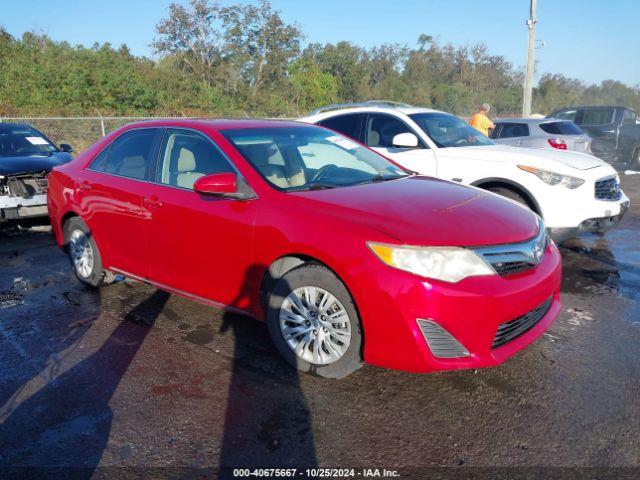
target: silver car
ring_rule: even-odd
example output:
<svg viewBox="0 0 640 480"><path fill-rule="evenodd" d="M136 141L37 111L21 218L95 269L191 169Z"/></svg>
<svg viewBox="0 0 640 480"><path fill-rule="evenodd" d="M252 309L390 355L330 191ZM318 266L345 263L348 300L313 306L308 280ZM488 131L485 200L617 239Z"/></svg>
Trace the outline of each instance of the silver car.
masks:
<svg viewBox="0 0 640 480"><path fill-rule="evenodd" d="M490 137L498 143L514 146L566 150L571 150L591 154L591 138L571 121L550 118L526 119L500 119L495 121L496 128L492 132Z"/></svg>

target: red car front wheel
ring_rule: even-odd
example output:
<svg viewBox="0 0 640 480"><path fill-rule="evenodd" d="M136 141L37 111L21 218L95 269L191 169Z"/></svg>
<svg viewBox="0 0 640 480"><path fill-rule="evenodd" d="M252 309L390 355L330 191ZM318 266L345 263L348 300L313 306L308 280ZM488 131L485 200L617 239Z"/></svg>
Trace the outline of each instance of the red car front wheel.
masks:
<svg viewBox="0 0 640 480"><path fill-rule="evenodd" d="M312 373L325 378L343 378L362 366L362 336L360 323L354 303L344 284L326 267L316 264L304 264L286 273L276 284L269 298L267 318L270 333L277 349L291 365L302 371Z"/></svg>

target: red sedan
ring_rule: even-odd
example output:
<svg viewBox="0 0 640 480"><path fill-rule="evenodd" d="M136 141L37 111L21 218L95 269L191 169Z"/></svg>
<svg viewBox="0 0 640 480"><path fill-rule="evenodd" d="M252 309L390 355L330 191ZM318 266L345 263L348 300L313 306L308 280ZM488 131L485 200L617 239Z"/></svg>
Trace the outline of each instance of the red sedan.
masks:
<svg viewBox="0 0 640 480"><path fill-rule="evenodd" d="M384 367L420 372L491 366L504 361L538 337L554 320L560 309L561 264L558 249L548 238L540 218L515 203L482 190L412 174L360 144L327 129L290 122L163 120L131 124L105 137L71 162L55 168L49 178L48 207L57 242L69 255L79 281L94 287L106 286L119 274L151 283L161 289L266 321L276 347L290 364L303 371L334 378L346 376L366 362Z"/></svg>

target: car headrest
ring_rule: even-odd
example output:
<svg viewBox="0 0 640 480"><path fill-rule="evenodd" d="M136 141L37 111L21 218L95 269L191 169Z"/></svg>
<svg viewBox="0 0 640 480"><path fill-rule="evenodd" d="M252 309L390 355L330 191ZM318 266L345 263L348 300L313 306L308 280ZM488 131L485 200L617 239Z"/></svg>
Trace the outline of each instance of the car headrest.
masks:
<svg viewBox="0 0 640 480"><path fill-rule="evenodd" d="M179 173L191 172L196 169L196 164L195 157L193 152L183 147L181 147L178 159L177 169Z"/></svg>
<svg viewBox="0 0 640 480"><path fill-rule="evenodd" d="M144 157L140 155L135 155L128 157L124 157L121 164L117 170L117 173L126 176L137 178L143 178L145 174L146 168L146 162Z"/></svg>
<svg viewBox="0 0 640 480"><path fill-rule="evenodd" d="M268 145L264 144L254 144L252 145L246 145L242 146L243 153L259 168L261 167L265 167L269 165L269 152Z"/></svg>

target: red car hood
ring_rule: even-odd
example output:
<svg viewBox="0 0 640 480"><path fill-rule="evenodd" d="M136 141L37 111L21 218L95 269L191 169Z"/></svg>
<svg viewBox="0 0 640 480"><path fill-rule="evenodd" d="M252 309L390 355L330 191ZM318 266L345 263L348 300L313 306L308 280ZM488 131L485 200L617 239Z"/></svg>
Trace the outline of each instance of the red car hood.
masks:
<svg viewBox="0 0 640 480"><path fill-rule="evenodd" d="M316 210L318 214L331 215L353 222L366 225L395 238L401 243L409 245L424 245L475 246L520 242L532 238L537 232L537 220L535 214L513 202L486 191L432 178L419 176L409 178L342 188L290 193L288 195L299 197L300 203Z"/></svg>

